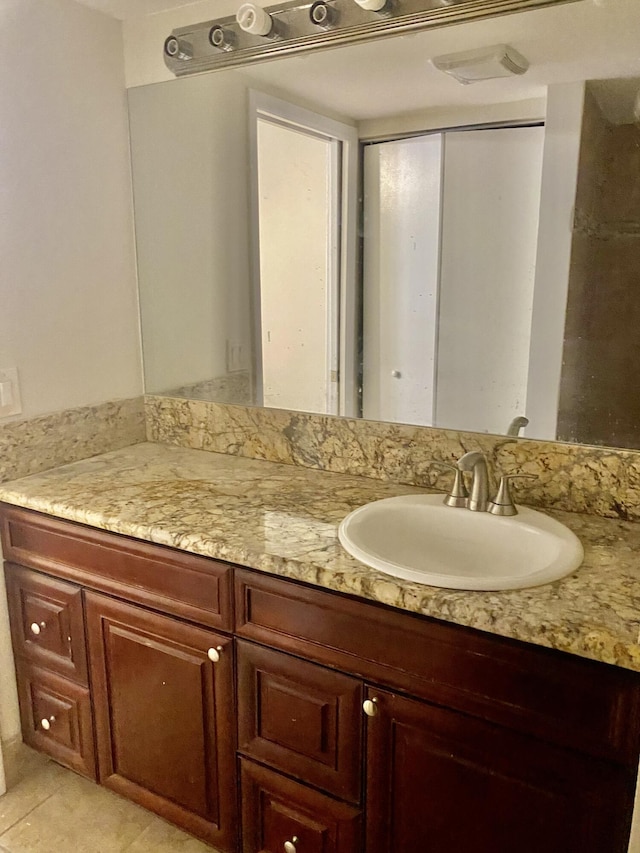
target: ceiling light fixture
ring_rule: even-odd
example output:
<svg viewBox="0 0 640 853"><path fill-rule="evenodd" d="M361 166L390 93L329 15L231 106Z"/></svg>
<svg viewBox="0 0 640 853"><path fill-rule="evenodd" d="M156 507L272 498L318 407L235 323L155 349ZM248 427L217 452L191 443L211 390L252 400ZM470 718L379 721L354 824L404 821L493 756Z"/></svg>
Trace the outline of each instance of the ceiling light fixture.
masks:
<svg viewBox="0 0 640 853"><path fill-rule="evenodd" d="M480 20L504 13L586 0L281 0L276 4L262 7L263 0L239 0L242 4L235 14L175 29L165 43L165 64L177 76L256 62L271 58L368 41L373 38L410 34L459 22ZM502 44L463 53L437 57L432 61L436 67L453 75L463 83L524 73L528 67L528 61L510 46Z"/></svg>
<svg viewBox="0 0 640 853"><path fill-rule="evenodd" d="M512 47L502 44L480 49L434 57L431 61L435 68L454 77L459 82L465 85L486 80L524 74L529 66L528 60Z"/></svg>

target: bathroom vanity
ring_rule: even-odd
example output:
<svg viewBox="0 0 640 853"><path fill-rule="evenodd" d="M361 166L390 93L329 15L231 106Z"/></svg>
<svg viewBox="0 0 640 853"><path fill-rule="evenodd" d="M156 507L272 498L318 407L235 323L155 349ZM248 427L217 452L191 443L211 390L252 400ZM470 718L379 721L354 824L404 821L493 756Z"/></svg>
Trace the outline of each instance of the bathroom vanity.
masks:
<svg viewBox="0 0 640 853"><path fill-rule="evenodd" d="M419 585L405 584L405 606L385 605L385 578L342 554L325 529L324 551L334 562L332 580L315 537L329 524L295 480L304 475L288 467L147 444L2 486L2 535L24 739L56 760L152 810L222 850L265 851L490 851L494 853L601 853L627 850L640 745L640 675L630 666L617 666L562 651L554 636L550 602L561 600L571 578L543 588L507 593L465 593L436 590L446 621L426 615ZM276 480L287 473L297 511L299 546L307 514L307 546L316 556L274 558L279 544L268 536L268 513L286 511ZM505 608L524 607L519 622L547 602L550 618L539 620L539 641L525 643L507 636ZM448 598L495 612L494 635L454 621L443 604ZM340 513L340 484L353 502L356 479L307 471L304 476L327 484ZM261 519L263 559L248 560ZM401 488L363 480L362 489L383 492ZM209 467L211 482L195 479L195 461ZM253 476L262 465L265 473L261 502ZM45 514L21 507L44 508L56 490L60 499ZM168 491L174 496L162 523L158 516ZM190 554L174 535L179 528L190 538ZM292 547L283 517L282 552ZM223 472L235 469L235 493ZM120 487L106 493L106 476ZM245 526L238 530L236 513L244 514ZM608 595L595 583L595 600ZM568 607L565 642L572 632ZM210 528L210 541L197 533Z"/></svg>

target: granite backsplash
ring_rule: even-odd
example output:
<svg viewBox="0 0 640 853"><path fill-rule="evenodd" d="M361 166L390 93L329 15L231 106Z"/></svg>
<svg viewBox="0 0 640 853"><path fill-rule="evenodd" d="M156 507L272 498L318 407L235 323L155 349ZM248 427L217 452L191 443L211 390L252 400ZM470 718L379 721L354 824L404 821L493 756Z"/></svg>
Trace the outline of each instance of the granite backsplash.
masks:
<svg viewBox="0 0 640 853"><path fill-rule="evenodd" d="M145 401L147 440L155 442L385 480L397 483L447 489L451 474L433 467L433 461L454 461L467 451L477 449L486 453L493 474L532 473L537 479L515 481L514 492L518 501L528 505L636 521L640 521L640 452L384 423L255 407L248 407L158 396L146 396Z"/></svg>
<svg viewBox="0 0 640 853"><path fill-rule="evenodd" d="M75 408L27 419L0 424L0 483L19 478L109 451L126 447L145 440L145 416L143 398L137 397L90 406Z"/></svg>

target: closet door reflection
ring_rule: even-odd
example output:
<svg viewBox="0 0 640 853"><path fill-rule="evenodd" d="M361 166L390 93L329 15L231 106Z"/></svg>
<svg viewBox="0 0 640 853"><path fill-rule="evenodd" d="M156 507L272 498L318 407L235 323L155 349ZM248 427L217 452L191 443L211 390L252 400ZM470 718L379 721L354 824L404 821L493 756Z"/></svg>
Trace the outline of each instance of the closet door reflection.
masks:
<svg viewBox="0 0 640 853"><path fill-rule="evenodd" d="M365 146L364 155L363 343L363 417L376 420L432 425L435 417L436 363L443 134Z"/></svg>
<svg viewBox="0 0 640 853"><path fill-rule="evenodd" d="M525 416L540 199L544 127L521 127L446 133L445 148L436 425L503 435L514 417Z"/></svg>
<svg viewBox="0 0 640 853"><path fill-rule="evenodd" d="M503 434L514 417L525 414L539 209L544 128L537 126L455 131L371 145L365 150L364 336L363 351L363 416L371 418Z"/></svg>

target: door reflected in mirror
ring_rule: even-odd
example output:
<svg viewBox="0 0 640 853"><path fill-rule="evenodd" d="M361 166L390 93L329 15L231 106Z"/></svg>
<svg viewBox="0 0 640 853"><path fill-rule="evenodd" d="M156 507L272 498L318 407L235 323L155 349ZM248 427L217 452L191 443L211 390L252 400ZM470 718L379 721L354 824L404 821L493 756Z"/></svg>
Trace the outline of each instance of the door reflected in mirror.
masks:
<svg viewBox="0 0 640 853"><path fill-rule="evenodd" d="M251 242L253 253L253 277L252 286L255 329L254 401L263 406L331 414L359 414L354 370L355 331L346 331L348 351L340 351L341 317L354 316L356 280L356 221L351 212L356 206L358 137L352 126L251 89L249 96L249 116L252 157L249 165L252 202Z"/></svg>
<svg viewBox="0 0 640 853"><path fill-rule="evenodd" d="M449 131L366 146L364 154L363 341L363 414L366 418L493 433L505 433L514 418L525 415L529 359L535 357L531 329L544 133L542 125Z"/></svg>

